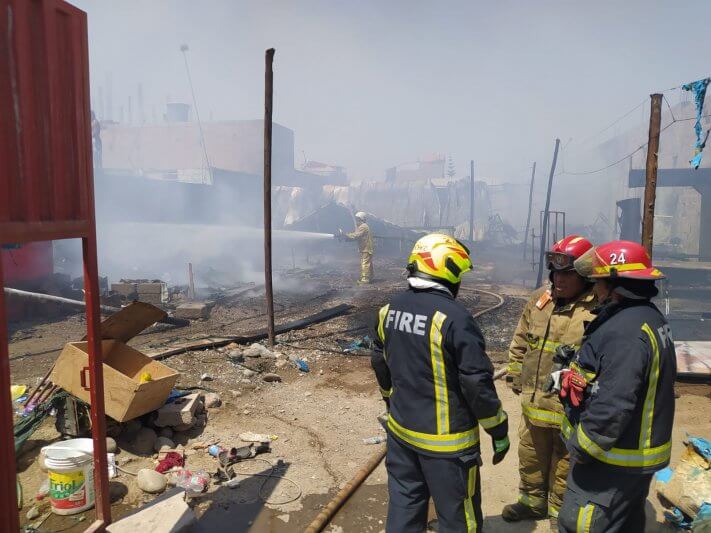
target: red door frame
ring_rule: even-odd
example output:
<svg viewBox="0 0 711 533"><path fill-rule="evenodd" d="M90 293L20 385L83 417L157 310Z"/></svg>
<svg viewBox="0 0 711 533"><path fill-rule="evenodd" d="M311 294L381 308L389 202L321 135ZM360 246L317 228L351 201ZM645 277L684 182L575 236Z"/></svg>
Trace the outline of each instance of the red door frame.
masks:
<svg viewBox="0 0 711 533"><path fill-rule="evenodd" d="M61 0L0 0L0 96L0 165L0 244L75 238L82 238L90 379L91 412L97 519L87 530L102 532L111 521L106 450L106 434L101 347L98 275L94 203L87 25L86 13ZM0 441L0 469L5 472L16 472L13 435L13 415L10 400L10 364L4 291L0 290L0 434L5 435ZM0 476L0 531L19 531L15 476ZM0 263L0 288L4 287L2 268Z"/></svg>

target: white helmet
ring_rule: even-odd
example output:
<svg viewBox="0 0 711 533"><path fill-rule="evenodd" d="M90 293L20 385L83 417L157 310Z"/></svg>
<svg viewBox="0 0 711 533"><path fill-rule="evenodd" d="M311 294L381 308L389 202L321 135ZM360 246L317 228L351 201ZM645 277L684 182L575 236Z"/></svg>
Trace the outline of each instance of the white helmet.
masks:
<svg viewBox="0 0 711 533"><path fill-rule="evenodd" d="M355 213L355 218L358 219L365 221L367 216L365 212L361 211Z"/></svg>

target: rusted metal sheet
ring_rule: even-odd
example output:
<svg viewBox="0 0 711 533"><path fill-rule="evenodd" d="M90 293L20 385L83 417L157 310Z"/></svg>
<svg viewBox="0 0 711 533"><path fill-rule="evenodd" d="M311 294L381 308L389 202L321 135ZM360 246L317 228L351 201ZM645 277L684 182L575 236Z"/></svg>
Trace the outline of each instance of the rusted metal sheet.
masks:
<svg viewBox="0 0 711 533"><path fill-rule="evenodd" d="M0 0L0 117L0 219L0 242L21 242L83 236L89 233L89 202L91 182L91 148L86 17L84 13L62 0Z"/></svg>
<svg viewBox="0 0 711 533"><path fill-rule="evenodd" d="M110 521L110 509L106 455L105 420L101 345L92 163L87 26L86 14L61 0L0 0L0 244L72 238L82 238L91 395L97 520L88 529L101 532ZM0 290L0 397L0 441L0 469L5 472L15 472L12 410L9 402L10 374L6 318L3 297L4 291ZM15 477L7 475L0 478L0 531L19 531ZM0 261L0 289L3 285L2 263Z"/></svg>

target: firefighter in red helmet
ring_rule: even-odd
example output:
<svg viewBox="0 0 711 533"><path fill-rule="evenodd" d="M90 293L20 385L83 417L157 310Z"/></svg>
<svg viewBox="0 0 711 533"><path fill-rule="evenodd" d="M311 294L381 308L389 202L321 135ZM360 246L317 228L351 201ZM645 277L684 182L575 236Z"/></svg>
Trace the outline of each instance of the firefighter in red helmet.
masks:
<svg viewBox="0 0 711 533"><path fill-rule="evenodd" d="M546 256L551 286L545 286L534 292L523 312L513 338L509 353L508 380L515 392L521 395L522 417L519 427L519 468L520 480L518 501L503 508L502 517L507 521L550 518L554 527L563 498L568 470L568 455L560 435L563 407L556 392L550 388L549 377L555 364L556 351L568 347L567 351L571 356L582 341L585 323L593 319L592 310L597 304L590 283L575 272L573 262L593 246L588 240L577 235L570 235L555 243Z"/></svg>
<svg viewBox="0 0 711 533"><path fill-rule="evenodd" d="M663 315L650 300L658 293L654 282L665 277L652 263L648 254L640 244L627 241L614 241L593 248L574 263L577 273L595 282L594 288L601 305L595 312L596 316L586 329L584 341L569 369L561 371L556 378L565 407L562 429L571 458L571 466L563 505L559 515L559 531L624 532L645 530L645 502L654 473L669 464L675 400L673 386L676 374L676 359L671 330Z"/></svg>

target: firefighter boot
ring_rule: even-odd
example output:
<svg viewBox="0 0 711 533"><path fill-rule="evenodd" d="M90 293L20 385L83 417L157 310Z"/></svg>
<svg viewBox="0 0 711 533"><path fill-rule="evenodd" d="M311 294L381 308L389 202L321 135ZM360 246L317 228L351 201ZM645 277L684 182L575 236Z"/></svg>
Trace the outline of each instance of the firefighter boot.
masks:
<svg viewBox="0 0 711 533"><path fill-rule="evenodd" d="M547 511L540 511L530 507L520 502L515 502L517 503L506 505L502 511L502 518L508 522L516 522L524 520L539 520L547 517Z"/></svg>

